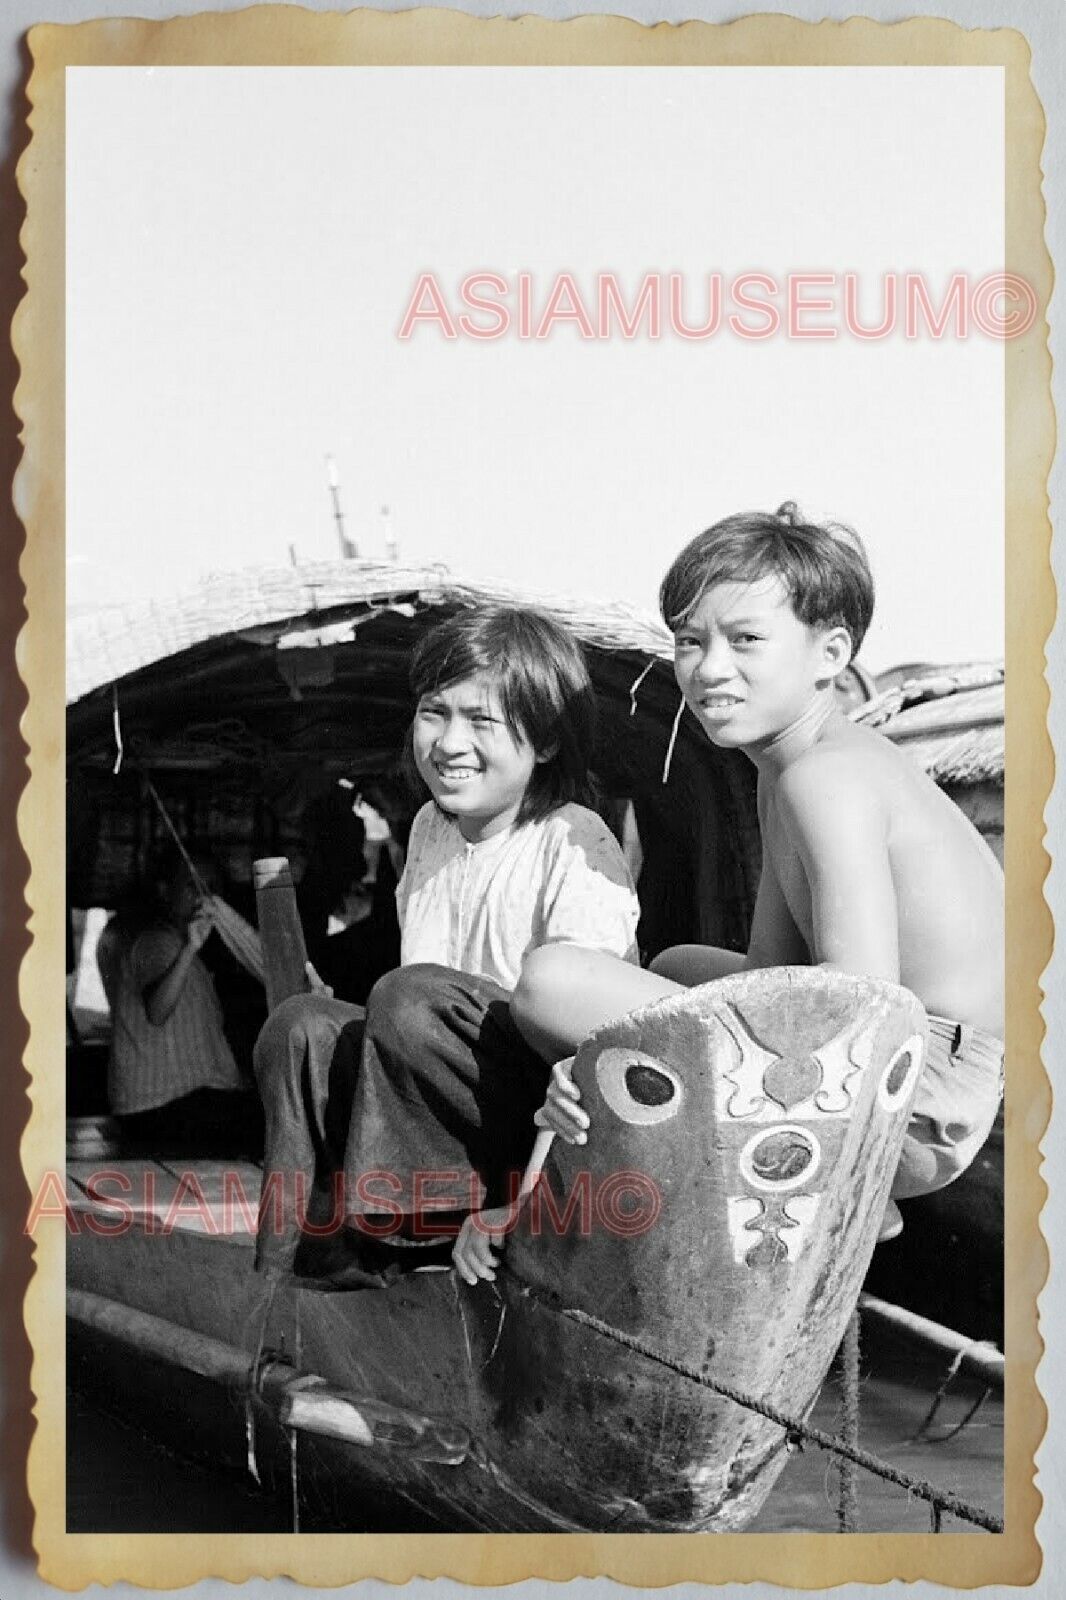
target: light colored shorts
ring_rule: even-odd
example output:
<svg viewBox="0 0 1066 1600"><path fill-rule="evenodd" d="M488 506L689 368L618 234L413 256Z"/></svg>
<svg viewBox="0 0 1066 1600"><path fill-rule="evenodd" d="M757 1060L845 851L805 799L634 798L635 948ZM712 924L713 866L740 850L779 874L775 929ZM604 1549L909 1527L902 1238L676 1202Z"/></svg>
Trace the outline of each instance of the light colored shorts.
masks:
<svg viewBox="0 0 1066 1600"><path fill-rule="evenodd" d="M1003 1094L1004 1072L1004 1046L1001 1040L974 1027L929 1014L930 1036L926 1059L912 1105L901 1157L891 1191L893 1198L907 1198L932 1192L949 1184L970 1166L990 1134Z"/></svg>

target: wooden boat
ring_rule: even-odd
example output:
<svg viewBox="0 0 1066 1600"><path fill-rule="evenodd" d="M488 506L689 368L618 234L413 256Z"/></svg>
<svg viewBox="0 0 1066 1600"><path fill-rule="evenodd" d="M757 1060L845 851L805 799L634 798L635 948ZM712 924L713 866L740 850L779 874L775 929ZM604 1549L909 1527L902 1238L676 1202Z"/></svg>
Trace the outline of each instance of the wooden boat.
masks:
<svg viewBox="0 0 1066 1600"><path fill-rule="evenodd" d="M802 1416L815 1398L870 1263L902 1121L919 1020L907 995L817 971L792 970L730 981L597 1035L581 1052L578 1081L608 1107L578 1165L558 1150L547 1175L561 1205L586 1167L594 1196L626 1170L655 1181L663 1213L645 1233L516 1230L498 1284L469 1291L448 1272L414 1271L384 1292L329 1297L294 1285L271 1298L252 1270L248 1216L221 1233L227 1184L255 1211L256 1169L195 1164L180 1226L162 1231L184 1165L107 1162L127 1184L118 1213L80 1193L101 1161L74 1159L69 1170L81 1225L68 1250L73 1351L91 1338L96 1369L112 1361L116 1385L135 1363L159 1421L188 1443L191 1416L224 1458L255 1467L287 1478L296 1436L302 1481L346 1486L337 1524L366 1526L371 1515L447 1528L659 1530L742 1527L786 1461L786 1431L699 1380ZM635 820L643 857L641 941L645 954L690 939L743 948L760 866L752 768L739 753L715 750L685 718L665 783L662 771L677 705L668 634L634 612L465 583L443 572L352 563L225 577L168 606L76 618L69 643L70 897L76 906L106 905L162 831L146 783L156 786L186 838L213 844L239 882L251 879L251 856L298 846L301 806L326 782L393 783L407 715L406 660L420 631L450 610L490 599L535 600L568 622L585 646L602 716L596 770L607 800ZM1002 848L1002 670L980 668L908 671L882 685L856 669L841 687L854 715L903 740ZM903 1240L879 1250L871 1282L881 1294L942 1318L943 1259L956 1195L992 1167L968 1242L980 1301L971 1317L965 1280L955 1279L952 1321L974 1337L992 1337L1002 1282L1001 1166L992 1146L957 1186L909 1206ZM630 1121L620 1114L640 1084L652 1100Z"/></svg>
<svg viewBox="0 0 1066 1600"><path fill-rule="evenodd" d="M265 1439L285 1428L300 1442L307 1475L344 1485L356 1524L365 1503L433 1505L444 1527L505 1530L710 1531L742 1528L759 1508L788 1458L788 1429L741 1402L745 1396L801 1422L813 1406L856 1300L876 1239L923 1054L925 1015L908 991L821 970L795 968L743 975L646 1008L593 1035L579 1051L574 1074L593 1119L587 1147L554 1145L541 1186L519 1216L498 1281L467 1287L453 1271L412 1271L386 1289L325 1295L294 1280L272 1292L252 1271L248 1215L235 1233L215 1233L236 1173L215 1172L214 1207L170 1164L170 1195L161 1192L159 1167L125 1165L103 1182L84 1161L70 1168L79 1191L68 1255L69 1313L76 1334L91 1334L128 1376L131 1361L155 1361L221 1385L235 1420L241 1395ZM248 1446L236 1427L228 1442L235 1465ZM183 1205L197 1228L167 1226Z"/></svg>

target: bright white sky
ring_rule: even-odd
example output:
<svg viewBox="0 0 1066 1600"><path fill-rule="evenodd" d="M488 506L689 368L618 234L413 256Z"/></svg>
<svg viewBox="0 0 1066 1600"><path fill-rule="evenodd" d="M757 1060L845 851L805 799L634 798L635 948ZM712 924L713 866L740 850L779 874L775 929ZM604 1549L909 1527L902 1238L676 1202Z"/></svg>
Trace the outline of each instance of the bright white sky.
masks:
<svg viewBox="0 0 1066 1600"><path fill-rule="evenodd" d="M337 554L323 457L335 456L348 528L368 555L384 553L380 507L388 504L403 559L653 608L658 579L673 553L697 530L726 513L796 499L807 510L849 521L865 536L879 585L878 614L862 657L874 670L905 659L957 660L1003 652L1003 347L987 339L800 342L786 339L585 343L567 326L542 343L445 341L431 328L402 343L395 335L419 271L434 270L452 298L468 271L532 272L542 300L557 271L571 270L583 286L610 269L632 290L647 269L685 273L695 314L707 272L857 271L876 311L883 271L923 270L937 291L959 269L981 278L1003 258L1002 74L996 69L82 69L67 71L68 428L67 517L69 595L72 602L167 594L221 568Z"/></svg>

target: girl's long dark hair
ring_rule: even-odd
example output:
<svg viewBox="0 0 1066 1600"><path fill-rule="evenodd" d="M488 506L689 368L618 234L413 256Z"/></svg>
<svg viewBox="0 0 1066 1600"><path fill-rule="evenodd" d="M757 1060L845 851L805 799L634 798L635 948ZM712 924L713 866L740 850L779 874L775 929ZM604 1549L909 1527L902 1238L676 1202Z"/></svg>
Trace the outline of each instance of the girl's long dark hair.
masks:
<svg viewBox="0 0 1066 1600"><path fill-rule="evenodd" d="M595 734L595 700L583 652L571 634L551 617L535 609L503 605L460 612L432 628L416 647L410 667L410 687L418 700L468 678L483 677L491 682L511 733L527 740L539 757L517 817L519 823L542 818L568 802L592 805L595 791L589 771Z"/></svg>

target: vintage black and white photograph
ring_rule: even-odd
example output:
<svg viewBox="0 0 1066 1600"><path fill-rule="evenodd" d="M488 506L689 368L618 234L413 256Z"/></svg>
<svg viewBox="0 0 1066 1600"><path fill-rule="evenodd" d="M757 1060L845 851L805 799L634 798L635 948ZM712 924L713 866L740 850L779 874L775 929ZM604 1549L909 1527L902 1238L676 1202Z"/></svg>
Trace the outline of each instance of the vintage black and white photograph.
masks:
<svg viewBox="0 0 1066 1600"><path fill-rule="evenodd" d="M167 66L68 66L65 85L66 619L66 1526L68 1533L950 1533L980 1540L1004 1530L1004 1263L1006 362L1039 319L1038 290L1008 259L1003 70L987 66ZM39 1228L57 1228L52 1182L35 1195Z"/></svg>

